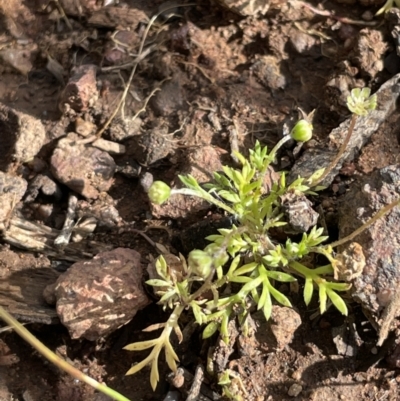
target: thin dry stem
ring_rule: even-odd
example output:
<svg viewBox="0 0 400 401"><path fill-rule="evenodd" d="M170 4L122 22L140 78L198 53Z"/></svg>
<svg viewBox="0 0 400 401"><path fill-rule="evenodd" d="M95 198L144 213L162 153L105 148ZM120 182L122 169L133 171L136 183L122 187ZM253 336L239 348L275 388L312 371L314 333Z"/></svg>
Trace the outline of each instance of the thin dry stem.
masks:
<svg viewBox="0 0 400 401"><path fill-rule="evenodd" d="M150 100L154 95L154 94L160 90L161 90L161 85L166 81L172 79L168 77L166 78L160 82L159 87L156 88L152 90L148 97L145 100L143 107L133 116L131 120L134 121L140 114L146 110L148 103Z"/></svg>
<svg viewBox="0 0 400 401"><path fill-rule="evenodd" d="M95 137L98 138L102 135L109 126L117 114L121 107L124 103L137 68L139 61L137 61L132 68L131 73L128 80L123 92L120 100L117 106L114 111L100 130L96 133ZM147 26L140 44L138 54L138 58L140 58L143 52L144 45L148 35L151 27L154 23L157 18L166 11L176 8L176 4L169 6L159 12L152 17ZM190 3L183 6L189 6L196 5L195 3Z"/></svg>
<svg viewBox="0 0 400 401"><path fill-rule="evenodd" d="M210 84L215 84L215 80L208 75L204 70L203 68L196 64L195 63L187 62L181 60L177 60L177 62L182 64L192 66L198 69L204 76L206 78L212 83Z"/></svg>
<svg viewBox="0 0 400 401"><path fill-rule="evenodd" d="M396 200L392 202L388 205L379 210L379 212L351 234L341 239L330 244L329 245L331 248L336 247L341 245L354 239L356 236L360 234L366 229L373 224L391 210L396 206L400 204L400 199L396 199Z"/></svg>
<svg viewBox="0 0 400 401"><path fill-rule="evenodd" d="M65 13L63 8L59 2L59 0L54 0L60 14L62 18L66 24L69 30L72 31L73 29L73 28L68 18Z"/></svg>

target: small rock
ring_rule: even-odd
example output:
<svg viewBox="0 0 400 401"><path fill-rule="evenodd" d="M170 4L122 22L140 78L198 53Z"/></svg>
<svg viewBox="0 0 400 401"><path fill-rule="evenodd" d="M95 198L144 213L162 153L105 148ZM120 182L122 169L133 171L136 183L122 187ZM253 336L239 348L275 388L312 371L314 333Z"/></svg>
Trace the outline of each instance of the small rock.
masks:
<svg viewBox="0 0 400 401"><path fill-rule="evenodd" d="M119 65L124 63L129 62L131 56L128 50L131 49L138 49L140 42L140 37L138 33L134 30L116 30L112 37L105 46L104 58L109 64L114 65Z"/></svg>
<svg viewBox="0 0 400 401"><path fill-rule="evenodd" d="M251 70L254 74L266 88L275 90L279 89L283 89L287 85L287 81L285 77L282 72L282 69L280 65L278 65L278 60L273 56L263 56L252 65Z"/></svg>
<svg viewBox="0 0 400 401"><path fill-rule="evenodd" d="M304 194L297 194L294 192L287 192L285 195L281 196L281 205L288 225L284 227L284 231L287 233L295 234L308 232L310 228L316 225L318 220L319 215L312 207L312 202L307 199Z"/></svg>
<svg viewBox="0 0 400 401"><path fill-rule="evenodd" d="M82 65L77 67L72 70L72 74L61 96L60 104L62 109L64 104L68 104L74 111L81 112L87 110L95 104L98 98L98 92L96 84L96 66L88 64L86 65Z"/></svg>
<svg viewBox="0 0 400 401"><path fill-rule="evenodd" d="M68 329L72 339L84 338L93 341L109 334L130 321L137 312L149 304L149 300L142 287L142 268L140 262L140 254L134 250L122 248L118 248L111 251L100 253L89 261L77 262L58 278L55 286L56 308L61 321ZM46 299L50 298L51 288L47 287Z"/></svg>
<svg viewBox="0 0 400 401"><path fill-rule="evenodd" d="M31 160L39 151L43 145L46 138L46 133L41 121L31 116L19 111L15 110L0 103L0 152L1 156L0 165L0 170L7 171L11 170L14 166Z"/></svg>
<svg viewBox="0 0 400 401"><path fill-rule="evenodd" d="M134 159L144 166L148 166L166 157L175 151L175 146L170 137L168 137L168 130L167 126L160 126L147 131L143 134L132 139L133 145L131 153Z"/></svg>
<svg viewBox="0 0 400 401"><path fill-rule="evenodd" d="M39 174L33 178L29 183L28 190L25 197L25 202L32 202L36 199L40 192L47 196L54 196L55 200L60 200L62 195L61 190L54 180L53 180L48 176L43 174Z"/></svg>
<svg viewBox="0 0 400 401"><path fill-rule="evenodd" d="M132 178L138 178L141 174L142 169L141 165L134 160L132 159L127 159L129 160L120 161L116 168L116 173L120 173L121 174L127 178L131 179Z"/></svg>
<svg viewBox="0 0 400 401"><path fill-rule="evenodd" d="M335 272L335 276L338 280L351 281L363 274L362 273L366 264L364 255L363 250L361 245L355 242L352 242L345 245L344 249L341 249L341 251L336 257Z"/></svg>
<svg viewBox="0 0 400 401"><path fill-rule="evenodd" d="M97 148L106 152L112 155L120 155L125 153L126 149L124 145L116 143L116 142L106 140L102 138L100 138L95 141L94 141L92 145Z"/></svg>
<svg viewBox="0 0 400 401"><path fill-rule="evenodd" d="M281 350L291 343L294 337L295 332L301 324L301 319L299 314L292 308L275 305L272 307L271 324L270 328L276 340L277 344L277 349Z"/></svg>
<svg viewBox="0 0 400 401"><path fill-rule="evenodd" d="M0 400L5 401L14 401L15 399L12 393L10 392L9 391L8 387L7 387L5 378L3 377L4 378L0 378Z"/></svg>
<svg viewBox="0 0 400 401"><path fill-rule="evenodd" d="M150 188L154 181L154 179L153 175L149 172L143 172L145 173L141 174L140 179L139 181L142 188L146 193L148 193Z"/></svg>
<svg viewBox="0 0 400 401"><path fill-rule="evenodd" d="M51 171L55 178L67 186L74 191L90 199L99 197L99 192L108 191L113 183L113 177L116 167L115 162L109 154L93 147L80 144L78 135L71 133L59 141L55 149L51 158Z"/></svg>
<svg viewBox="0 0 400 401"><path fill-rule="evenodd" d="M117 142L120 142L124 140L141 134L140 128L142 124L142 120L138 117L133 120L129 119L125 121L121 121L121 119L116 118L111 124L109 130L110 139Z"/></svg>
<svg viewBox="0 0 400 401"><path fill-rule="evenodd" d="M289 33L290 37L290 42L293 47L297 53L301 54L308 55L317 44L317 39L310 35L300 31L297 28L293 28Z"/></svg>
<svg viewBox="0 0 400 401"><path fill-rule="evenodd" d="M32 60L35 55L36 57L37 49L30 50L24 49L15 49L10 48L0 51L0 58L6 63L10 65L18 71L23 75L27 76L30 71L31 71L33 67Z"/></svg>
<svg viewBox="0 0 400 401"><path fill-rule="evenodd" d="M78 117L75 122L75 131L80 135L84 137L87 137L95 132L96 128L96 125L89 121L85 121L85 120L79 117Z"/></svg>
<svg viewBox="0 0 400 401"><path fill-rule="evenodd" d="M360 345L362 343L355 329L354 323L350 323L350 326L346 321L343 325L335 327L331 329L333 341L336 347L337 351L339 355L344 355L350 357L355 357L359 350Z"/></svg>
<svg viewBox="0 0 400 401"><path fill-rule="evenodd" d="M359 32L359 36L357 40L357 44L354 49L354 61L358 66L363 74L368 74L372 79L376 76L378 72L382 71L384 67L384 57L388 47L387 43L384 39L383 33L375 29L365 28Z"/></svg>
<svg viewBox="0 0 400 401"><path fill-rule="evenodd" d="M6 230L8 225L8 220L11 218L13 210L17 203L21 200L25 193L27 188L27 184L26 180L20 177L10 175L6 173L0 172L0 230Z"/></svg>
<svg viewBox="0 0 400 401"><path fill-rule="evenodd" d="M183 107L184 103L183 91L179 81L180 80L174 79L166 82L162 85L161 90L157 92L151 100L151 105L155 113L159 116L167 116L175 112Z"/></svg>
<svg viewBox="0 0 400 401"><path fill-rule="evenodd" d="M372 21L374 17L373 11L372 13L370 10L367 10L365 11L361 14L361 18L365 21Z"/></svg>
<svg viewBox="0 0 400 401"><path fill-rule="evenodd" d="M291 385L288 391L288 395L292 397L297 397L301 392L303 388L302 387L300 384L295 383Z"/></svg>
<svg viewBox="0 0 400 401"><path fill-rule="evenodd" d="M115 206L115 202L111 196L106 193L102 193L100 197L94 201L90 202L84 201L79 201L77 208L77 214L79 218L89 217L93 217L99 222L100 226L104 226L110 228L117 226L122 220L120 216L118 211Z"/></svg>

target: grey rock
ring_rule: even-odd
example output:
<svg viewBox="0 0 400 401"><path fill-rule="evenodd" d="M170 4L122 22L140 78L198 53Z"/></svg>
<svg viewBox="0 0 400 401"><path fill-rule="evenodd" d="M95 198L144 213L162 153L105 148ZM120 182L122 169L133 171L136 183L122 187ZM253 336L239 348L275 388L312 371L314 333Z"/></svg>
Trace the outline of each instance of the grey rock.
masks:
<svg viewBox="0 0 400 401"><path fill-rule="evenodd" d="M400 209L396 207L355 238L355 239L363 248L366 264L362 274L353 281L353 297L369 312L376 317L378 313L389 304L391 299L398 289L400 282ZM344 198L339 209L339 222L340 238L347 236L365 223L382 208L400 197L400 165L393 165L375 171L369 176L364 178L350 189Z"/></svg>
<svg viewBox="0 0 400 401"><path fill-rule="evenodd" d="M25 193L27 188L27 184L26 180L20 177L15 176L6 173L0 172L0 230L5 230L8 226L8 222L12 216L13 209L17 203L21 200Z"/></svg>

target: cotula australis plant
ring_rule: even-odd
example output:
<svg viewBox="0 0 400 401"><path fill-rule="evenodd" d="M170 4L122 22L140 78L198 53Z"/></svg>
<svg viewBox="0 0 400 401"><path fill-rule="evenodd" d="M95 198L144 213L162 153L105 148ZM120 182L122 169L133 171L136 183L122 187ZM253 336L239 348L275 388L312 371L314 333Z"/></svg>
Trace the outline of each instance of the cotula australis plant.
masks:
<svg viewBox="0 0 400 401"><path fill-rule="evenodd" d="M166 183L155 181L149 191L149 199L156 204L162 204L175 194L200 197L223 210L234 219L231 228L218 229L218 234L208 236L209 245L204 249L192 250L186 260L181 254L179 269L168 265L163 255L156 260L155 265L158 277L146 281L160 297L159 304L172 311L167 321L162 324L163 330L158 338L126 345L125 349L133 351L151 349L150 354L142 361L132 367L126 374L132 374L151 364L150 382L154 390L159 379L158 360L160 352L164 350L167 363L172 370L176 370L178 359L169 338L174 330L180 340L182 335L178 322L184 310L191 309L198 325L204 325L203 338L208 338L218 331L224 341L228 340L228 323L235 315L245 333L247 328L247 318L250 305L256 305L257 309L262 310L266 319L270 319L273 301L290 308L291 303L288 297L277 289L276 283L296 281L298 276L304 279L303 296L305 304L309 304L315 291L319 299L319 311L324 314L330 301L342 314L347 315L348 310L345 302L340 294L350 288L349 283L336 281L336 270L340 262L336 257L332 246L322 244L329 239L323 235L323 229L315 226L302 234L302 238L297 242L290 238L281 243L273 237L272 230L287 225L281 206L281 198L288 193L298 196L312 195L322 188L318 185L335 166L343 153L353 130L358 115L365 115L376 107L376 95L371 96L368 88L354 89L348 99L348 108L353 114L347 136L336 158L327 169L318 170L310 177L297 179L289 185L284 172L279 173L279 179L268 190L264 184L264 179L280 147L291 138L304 143L312 137L312 124L305 119L298 121L288 136L283 137L271 151L257 142L246 159L241 153L234 153L242 166L238 169L223 165L222 172L216 172L212 183L200 185L193 176L179 176L185 188L171 189ZM327 264L314 268L307 265L306 257L312 254L321 254L325 259ZM233 282L237 291L227 294L220 289ZM213 297L200 297L207 292Z"/></svg>

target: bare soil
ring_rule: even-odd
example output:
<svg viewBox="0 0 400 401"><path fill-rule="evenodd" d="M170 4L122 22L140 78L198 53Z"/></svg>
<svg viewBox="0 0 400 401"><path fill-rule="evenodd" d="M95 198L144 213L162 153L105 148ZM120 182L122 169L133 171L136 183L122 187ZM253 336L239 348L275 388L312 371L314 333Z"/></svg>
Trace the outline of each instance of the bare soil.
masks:
<svg viewBox="0 0 400 401"><path fill-rule="evenodd" d="M380 5L340 4L333 1L304 3L273 0L265 15L239 15L218 2L200 1L166 11L156 20L145 46L146 54L137 56L147 22L164 4L162 0L120 2L118 6L103 7L100 1L29 1L12 0L0 6L0 103L41 120L46 130L46 142L34 161L17 165L13 173L23 176L30 182L37 174L37 165L43 163L47 172L51 155L59 139L79 129L77 121L89 121L98 132L116 108L135 61L139 62L124 104L102 137L125 145L126 153L112 156L120 168L107 192L121 219L145 231L155 241L186 253L188 244L201 244L205 235L198 231L189 239L179 234L192 224L219 219L216 211L192 204L170 211L152 210L143 187L143 174L148 171L153 177L171 183L178 173L190 171L195 156L211 145L220 162L229 163L231 150L238 149L244 153L258 140L270 147L279 140L285 127L298 118L298 107L308 114L314 110L314 139L303 148L324 145L329 132L349 116L343 104L352 86L366 86L376 90L400 70L400 62L387 20L383 17L370 19ZM250 400L400 400L400 372L385 359L396 339L391 336L382 348L376 348L377 334L356 303L350 303L351 314L345 319L333 310L322 316L315 315L318 304L306 309L299 294L291 293L291 299L302 320L300 327L294 330L292 342L280 347L262 347L263 341L253 337L245 351L231 355L229 366L240 374ZM27 327L44 343L84 372L114 388L132 400L162 401L171 387L164 378L168 370L161 360L160 383L155 392L150 389L148 368L133 376L124 376L132 364L141 360L146 353L130 353L121 348L129 343L149 338L155 333L142 333L143 328L165 320L164 312L153 303L136 315L132 321L109 336L98 341L72 340L63 325L28 321ZM105 399L90 388L58 371L10 330L0 333L0 400L85 401ZM356 179L376 169L399 162L398 116L396 111L353 161L345 165L330 187L313 201L322 207L332 240L338 235L336 204ZM56 278L60 270L56 258L43 252L28 252L3 243L1 252L0 279L10 281L10 274L31 269L53 270ZM20 209L28 220L60 229L67 208L68 188L61 184L62 193L59 199L40 194L34 202L21 202ZM75 67L88 64L96 66L97 99L78 110L64 107L65 89ZM149 254L157 255L156 250L140 236L112 225L97 228L95 239L108 245L134 249L142 255L144 265ZM197 329L184 346L177 348L183 366L193 374L198 363L206 364L207 350L200 340L201 333ZM292 144L281 152L277 168L289 170L298 156ZM38 274L28 277L25 285L35 287ZM126 165L141 169L140 174L127 174ZM208 378L208 385L218 393L219 388L214 379ZM52 277L41 275L41 286ZM6 290L0 286L0 295L7 296ZM53 213L45 212L51 204Z"/></svg>

